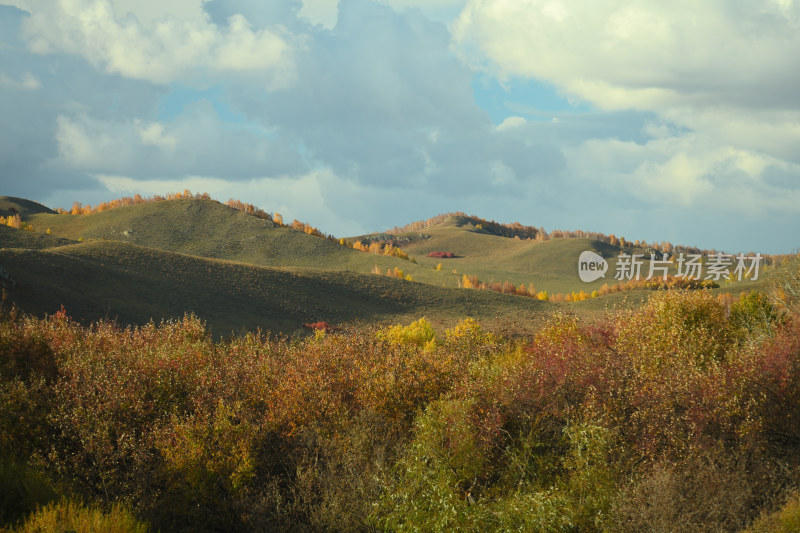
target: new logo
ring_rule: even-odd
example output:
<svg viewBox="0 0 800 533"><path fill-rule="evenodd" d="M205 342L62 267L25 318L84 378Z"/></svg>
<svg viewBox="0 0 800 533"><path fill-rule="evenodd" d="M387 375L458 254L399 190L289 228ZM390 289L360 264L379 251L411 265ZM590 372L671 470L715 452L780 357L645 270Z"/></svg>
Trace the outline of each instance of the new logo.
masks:
<svg viewBox="0 0 800 533"><path fill-rule="evenodd" d="M580 254L578 265L578 271L580 279L584 282L591 282L605 276L606 271L608 270L608 263L602 256L592 251L585 251Z"/></svg>

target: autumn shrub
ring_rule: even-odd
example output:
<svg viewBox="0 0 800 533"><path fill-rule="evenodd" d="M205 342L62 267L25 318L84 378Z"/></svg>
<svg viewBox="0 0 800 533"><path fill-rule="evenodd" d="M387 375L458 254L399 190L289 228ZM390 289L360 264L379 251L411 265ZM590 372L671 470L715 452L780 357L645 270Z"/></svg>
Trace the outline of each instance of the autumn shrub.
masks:
<svg viewBox="0 0 800 533"><path fill-rule="evenodd" d="M789 313L793 314L795 318L800 317L800 257L794 257L777 272L772 281L772 290L770 296L774 303L780 308L785 310Z"/></svg>
<svg viewBox="0 0 800 533"><path fill-rule="evenodd" d="M484 331L476 320L472 318L465 318L458 323L452 328L445 330L445 342L448 349L471 353L476 358L491 351L497 350L500 340L498 336L490 332Z"/></svg>
<svg viewBox="0 0 800 533"><path fill-rule="evenodd" d="M554 458L559 475L554 478L541 479L537 476L540 463L530 458L537 453L531 446L515 450L517 442L508 447L507 454L529 456L514 465L519 481L512 485L497 485L498 466L493 453L478 436L469 402L448 400L431 404L415 423L414 437L388 478L388 486L376 508L375 521L382 529L402 531L518 531L601 531L614 498L613 479L607 471L607 432L602 427L585 424L570 424L557 436L565 453Z"/></svg>
<svg viewBox="0 0 800 533"><path fill-rule="evenodd" d="M385 341L391 345L396 345L413 344L419 346L427 346L432 348L435 341L435 333L431 324L424 316L406 326L396 325L380 331L377 334L377 338Z"/></svg>
<svg viewBox="0 0 800 533"><path fill-rule="evenodd" d="M620 370L605 407L626 443L629 461L654 462L666 457L677 460L719 442L726 442L735 447L753 426L753 403L750 397L739 393L744 375L736 369L742 360L742 354L753 354L759 358L760 348L753 346L743 351L737 349L737 335L723 305L707 292L659 293L639 310L618 316L616 320L617 336L612 348L622 357Z"/></svg>
<svg viewBox="0 0 800 533"><path fill-rule="evenodd" d="M785 503L778 509L772 512L764 512L744 533L792 533L800 530L800 494L795 491L789 497Z"/></svg>
<svg viewBox="0 0 800 533"><path fill-rule="evenodd" d="M513 355L508 356L502 361L497 372L482 370L486 378L476 377L473 390L467 394L476 396L483 409L498 410L509 424L516 425L532 420L544 425L552 423L552 430L559 434L567 420L590 396L603 394L615 369L614 355L607 346L609 332L581 327L575 316L556 314L538 332L532 342Z"/></svg>
<svg viewBox="0 0 800 533"><path fill-rule="evenodd" d="M122 505L114 505L107 511L91 506L87 506L71 500L64 500L46 505L29 516L24 523L12 531L20 533L59 532L92 533L146 533L150 529L146 524L139 521L127 510Z"/></svg>
<svg viewBox="0 0 800 533"><path fill-rule="evenodd" d="M718 449L701 451L678 462L662 461L645 470L625 490L624 496L618 499L614 506L612 522L616 530L636 532L668 531L672 532L721 531L741 531L753 517L754 510L769 504L780 487L780 483L775 483L775 476L781 474L779 465L749 461L741 454L725 452Z"/></svg>
<svg viewBox="0 0 800 533"><path fill-rule="evenodd" d="M405 439L405 431L399 431L390 420L378 413L366 410L353 415L352 419L336 432L329 432L320 427L307 427L298 436L291 466L294 477L291 490L291 511L296 523L307 523L311 529L320 530L328 529L340 531L369 530L371 513L383 490L382 480L391 467Z"/></svg>
<svg viewBox="0 0 800 533"><path fill-rule="evenodd" d="M53 427L50 421L55 399L51 386L43 379L24 381L18 378L8 381L0 381L0 456L14 457L26 463L36 453L48 448L53 432Z"/></svg>
<svg viewBox="0 0 800 533"><path fill-rule="evenodd" d="M443 251L440 251L436 252L430 252L427 256L427 257L432 258L453 258L456 256L452 253L454 252Z"/></svg>
<svg viewBox="0 0 800 533"><path fill-rule="evenodd" d="M27 381L43 378L49 380L54 379L58 372L58 368L54 355L47 338L34 326L30 318L19 319L14 315L0 322L0 379L7 380L18 378Z"/></svg>
<svg viewBox="0 0 800 533"><path fill-rule="evenodd" d="M228 405L221 399L213 413L197 413L184 418L174 418L160 433L155 442L164 460L164 488L157 504L161 509L153 512L161 515L180 516L179 523L171 524L164 518L158 521L161 526L168 525L174 527L198 525L208 528L229 530L244 529L241 523L241 509L237 509L237 505L245 496L256 476L256 443L258 439L257 430L248 419L240 404Z"/></svg>
<svg viewBox="0 0 800 533"><path fill-rule="evenodd" d="M192 316L179 321L124 330L113 324L100 322L88 334L80 335L80 326L64 318L45 322L46 333L53 336L62 365L61 376L55 388L57 407L51 417L60 441L53 459L60 473L78 480L86 489L107 499L113 494L146 494L161 460L154 444L155 428L169 421L174 414L181 415L213 406L221 392L218 362L204 324Z"/></svg>
<svg viewBox="0 0 800 533"><path fill-rule="evenodd" d="M346 328L308 337L282 338L255 332L215 343L197 317L127 328L103 321L86 327L69 319L64 311L43 319L5 317L0 323L0 445L7 488L19 495L11 512L16 518L52 497L43 483L51 478L69 483L99 520L122 502L129 515L157 530L234 531L307 530L625 531L730 530L745 527L800 483L800 322L782 319L771 324L768 336L746 326L770 309L754 296L729 306L704 291L656 293L643 307L590 322L568 314L554 314L528 339L510 339L485 331L475 319L465 319L438 336L426 318L398 326Z"/></svg>
<svg viewBox="0 0 800 533"><path fill-rule="evenodd" d="M786 321L775 305L770 301L769 297L761 293L753 291L742 295L739 300L732 304L730 310L730 318L731 324L742 340L774 336L775 330Z"/></svg>
<svg viewBox="0 0 800 533"><path fill-rule="evenodd" d="M735 378L736 387L729 387L727 394L737 396L748 410L741 409L749 418L747 436L753 440L754 444L767 450L769 455L782 458L794 467L800 466L800 376L800 321L794 320L781 329L773 339L758 345L757 349L743 350L731 366L730 372Z"/></svg>
<svg viewBox="0 0 800 533"><path fill-rule="evenodd" d="M709 291L666 291L658 293L641 308L617 320L618 337L616 343L617 349L638 357L649 365L660 365L681 364L702 365L723 359L733 340L733 332L724 307Z"/></svg>

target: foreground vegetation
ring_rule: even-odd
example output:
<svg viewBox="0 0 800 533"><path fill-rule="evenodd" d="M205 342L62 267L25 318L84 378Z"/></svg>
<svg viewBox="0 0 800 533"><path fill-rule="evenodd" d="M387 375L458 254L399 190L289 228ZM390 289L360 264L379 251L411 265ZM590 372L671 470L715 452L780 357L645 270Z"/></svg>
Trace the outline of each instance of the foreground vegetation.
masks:
<svg viewBox="0 0 800 533"><path fill-rule="evenodd" d="M660 292L639 310L623 312L592 322L556 313L532 339L505 339L484 331L470 318L438 335L424 318L405 326L317 334L305 339L275 339L258 332L216 343L197 317L127 329L105 321L84 327L61 312L43 319L6 314L0 324L0 450L1 524L24 531L47 529L142 531L362 530L419 531L737 531L750 526L780 532L798 521L800 473L800 323L756 292L727 307L708 291Z"/></svg>

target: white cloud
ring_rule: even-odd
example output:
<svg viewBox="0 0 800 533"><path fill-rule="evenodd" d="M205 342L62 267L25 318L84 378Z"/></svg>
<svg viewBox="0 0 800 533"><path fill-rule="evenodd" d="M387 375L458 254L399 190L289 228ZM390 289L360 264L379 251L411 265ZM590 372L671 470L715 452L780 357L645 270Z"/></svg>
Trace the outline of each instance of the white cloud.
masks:
<svg viewBox="0 0 800 533"><path fill-rule="evenodd" d="M777 174L790 177L800 175L800 166L757 152L716 145L713 140L694 133L680 136L669 136L654 139L642 144L611 139L590 139L568 150L569 170L580 180L599 184L610 193L619 197L630 195L638 199L645 206L667 206L698 211L720 212L734 209L765 215L772 213L797 214L797 207L800 203L800 185L789 180L782 183L771 183L770 176Z"/></svg>
<svg viewBox="0 0 800 533"><path fill-rule="evenodd" d="M339 0L303 0L303 5L298 14L300 16L308 20L313 24L319 24L328 29L333 28L336 24L338 17L338 8Z"/></svg>
<svg viewBox="0 0 800 533"><path fill-rule="evenodd" d="M128 14L123 5L114 6L106 0L32 0L24 5L31 14L23 23L23 31L32 50L38 53L65 52L83 56L95 66L124 76L163 84L177 80L204 85L214 78L222 79L233 73L246 73L260 78L271 87L287 87L293 80L293 53L302 41L279 27L253 30L242 15L231 16L225 28L214 25L204 13L187 18L177 18L168 10L163 11L163 17L151 13L142 20Z"/></svg>
<svg viewBox="0 0 800 533"><path fill-rule="evenodd" d="M121 15L132 14L144 25L150 25L161 18L170 18L202 22L206 16L202 6L210 0L171 0L167 1L159 0L111 0L115 13Z"/></svg>
<svg viewBox="0 0 800 533"><path fill-rule="evenodd" d="M134 163L131 152L135 139L132 131L127 131L119 125L106 124L86 117L75 119L62 115L57 120L56 140L58 144L59 152L65 163L72 168L86 170L107 168L122 169Z"/></svg>
<svg viewBox="0 0 800 533"><path fill-rule="evenodd" d="M509 116L496 126L497 131L501 131L521 126L527 123L525 118L517 116Z"/></svg>
<svg viewBox="0 0 800 533"><path fill-rule="evenodd" d="M694 109L677 108L665 111L661 114L673 122L699 132L703 132L720 144L751 150L756 150L777 158L800 163L800 109L758 109L744 110L720 106L711 106Z"/></svg>
<svg viewBox="0 0 800 533"><path fill-rule="evenodd" d="M423 13L426 10L460 10L467 4L467 0L382 0L391 5L394 9L399 10L413 8L417 8L423 10Z"/></svg>
<svg viewBox="0 0 800 533"><path fill-rule="evenodd" d="M95 178L109 191L118 196L131 195L138 193L144 196L163 195L170 192L181 192L187 188L194 193L206 192L216 198L230 187L230 183L220 178L203 176L187 176L177 179L135 179L127 176L103 174L96 174Z"/></svg>
<svg viewBox="0 0 800 533"><path fill-rule="evenodd" d="M665 3L642 0L619 2L532 0L471 0L454 25L454 40L467 59L495 73L502 79L519 76L548 80L567 92L606 109L641 109L660 110L674 106L698 106L725 103L738 106L788 106L797 108L796 90L800 85L800 74L794 60L800 53L800 2L756 2L717 0L699 3L686 0ZM777 94L772 94L777 86L784 88Z"/></svg>
<svg viewBox="0 0 800 533"><path fill-rule="evenodd" d="M517 178L516 174L513 169L500 160L495 160L490 162L489 167L489 180L492 185L497 186L507 186L512 185L516 182Z"/></svg>
<svg viewBox="0 0 800 533"><path fill-rule="evenodd" d="M164 135L164 125L156 122L146 124L135 118L134 124L139 133L142 144L156 146L171 152L174 151L177 144L177 138L173 135Z"/></svg>
<svg viewBox="0 0 800 533"><path fill-rule="evenodd" d="M617 195L630 194L649 206L662 202L700 212L723 203L764 213L773 208L796 217L800 187L800 73L796 58L800 56L800 2L785 0L756 1L728 0L657 2L646 0L599 2L592 0L471 0L453 27L455 48L474 68L486 71L501 79L532 78L552 83L561 93L590 103L602 110L631 110L654 116L637 139L621 140L602 132L575 145L563 145L570 172L584 184L598 185ZM505 122L497 129L524 134L530 128Z"/></svg>
<svg viewBox="0 0 800 533"><path fill-rule="evenodd" d="M40 89L42 85L38 78L29 72L27 72L18 80L8 76L1 71L0 72L0 86L3 86L21 90L33 90Z"/></svg>

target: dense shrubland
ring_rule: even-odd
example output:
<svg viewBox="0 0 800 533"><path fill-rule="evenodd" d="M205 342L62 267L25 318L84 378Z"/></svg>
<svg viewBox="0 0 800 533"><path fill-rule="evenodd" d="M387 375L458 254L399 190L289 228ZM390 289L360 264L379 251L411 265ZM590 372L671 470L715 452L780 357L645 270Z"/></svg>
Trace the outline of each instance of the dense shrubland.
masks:
<svg viewBox="0 0 800 533"><path fill-rule="evenodd" d="M127 329L105 322L83 327L61 312L42 320L5 314L0 326L0 474L3 493L2 523L33 531L38 527L84 530L104 519L120 531L156 530L229 531L277 530L528 531L736 531L750 526L777 531L800 516L800 324L757 294L727 305L705 291L660 291L638 311L624 311L590 323L569 315L554 315L532 339L507 339L485 331L471 318L438 335L426 319L391 327L316 333L304 339L277 339L257 332L215 343L197 317Z"/></svg>

